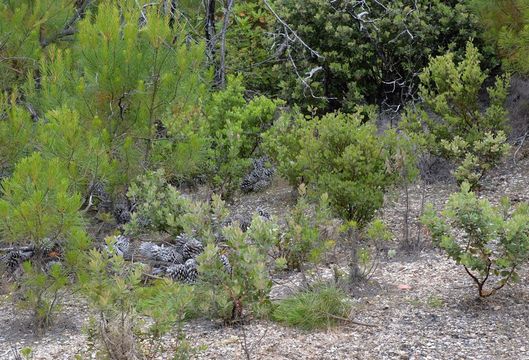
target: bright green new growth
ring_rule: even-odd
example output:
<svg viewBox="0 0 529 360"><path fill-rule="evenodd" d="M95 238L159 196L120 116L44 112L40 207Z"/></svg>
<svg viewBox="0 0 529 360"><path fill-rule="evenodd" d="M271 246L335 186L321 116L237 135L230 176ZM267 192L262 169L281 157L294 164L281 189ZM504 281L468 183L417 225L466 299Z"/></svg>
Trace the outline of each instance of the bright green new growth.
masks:
<svg viewBox="0 0 529 360"><path fill-rule="evenodd" d="M0 234L5 241L24 244L29 243L39 246L44 239L49 238L52 242L64 243L73 235L83 232L83 220L79 212L81 205L81 199L79 195L70 193L71 185L67 172L58 159L45 159L38 153L34 153L29 157L22 159L17 165L11 178L2 181L2 196L0 200Z"/></svg>
<svg viewBox="0 0 529 360"><path fill-rule="evenodd" d="M478 199L474 193L470 191L469 183L464 183L460 192L452 195L440 217L430 204L421 221L427 226L435 243L447 252L448 256L464 267L466 271L476 284L480 297L486 297L493 294L507 283L518 279L517 268L529 258L529 204L523 203L512 210L508 199L503 199L500 206L494 207L487 199Z"/></svg>
<svg viewBox="0 0 529 360"><path fill-rule="evenodd" d="M351 306L347 301L347 296L343 291L333 286L325 285L317 285L310 289L297 293L291 297L280 301L273 313L273 318L277 321L287 325L301 328L307 330L327 328L334 326L347 319L350 314Z"/></svg>
<svg viewBox="0 0 529 360"><path fill-rule="evenodd" d="M85 128L79 119L79 115L76 111L63 108L48 112L46 116L47 122L38 126L37 131L37 141L40 152L45 158L58 158L62 164L67 164L68 178L73 190L86 197L90 184L107 177L115 168L111 163L103 140L97 130L102 130L102 125L93 123L92 127Z"/></svg>
<svg viewBox="0 0 529 360"><path fill-rule="evenodd" d="M420 76L421 82L420 91L423 99L428 108L433 114L422 113L418 116L408 114L404 120L404 126L425 138L428 149L435 154L455 160L458 166L454 174L459 183L468 182L473 189L478 186L479 182L486 172L497 165L511 148L506 141L507 120L507 112L504 107L509 81L507 76L496 78L495 85L487 88L489 104L484 111L479 101L479 94L487 77L486 73L481 70L478 50L470 41L467 45L465 58L456 65L454 53L450 52L442 56L432 58L429 65ZM424 124L427 128L425 133Z"/></svg>
<svg viewBox="0 0 529 360"><path fill-rule="evenodd" d="M36 331L40 333L53 322L55 313L59 310L65 290L69 283L68 277L77 267L81 252L90 246L90 241L84 230L84 222L80 212L81 200L80 195L73 193L67 171L58 159L45 159L38 153L34 153L18 162L11 177L2 182L2 197L0 197L0 232L2 240L16 244L33 246L33 256L23 264L23 273L17 293L16 302L21 308L31 310ZM58 261L51 261L54 257Z"/></svg>
<svg viewBox="0 0 529 360"><path fill-rule="evenodd" d="M146 26L138 27L141 8L131 2L118 7L110 2L104 2L99 5L96 13L87 15L79 22L76 46L63 50L50 46L48 58L41 58L37 87L35 75L30 76L25 88L27 99L45 114L49 112L60 123L61 117L52 113L65 106L78 112L78 125L73 125L85 132L84 150L77 150L76 155L82 156L83 151L93 150L98 154L104 149L112 166L106 169L90 166L88 173L83 171L80 175L89 176L83 181L88 182L96 175L120 191L147 167L153 166L165 168L169 177L179 180L185 180L202 173L207 135L202 103L206 97L208 75L203 66L204 47L202 43L185 43L185 27L178 26L173 29L169 26L166 16L150 7L145 12Z"/></svg>
<svg viewBox="0 0 529 360"><path fill-rule="evenodd" d="M0 5L0 47L2 54L0 61L0 94L25 80L26 72L35 69L44 48L49 42L53 41L64 25L74 14L75 10L73 0L56 0L52 1L42 0L5 0Z"/></svg>

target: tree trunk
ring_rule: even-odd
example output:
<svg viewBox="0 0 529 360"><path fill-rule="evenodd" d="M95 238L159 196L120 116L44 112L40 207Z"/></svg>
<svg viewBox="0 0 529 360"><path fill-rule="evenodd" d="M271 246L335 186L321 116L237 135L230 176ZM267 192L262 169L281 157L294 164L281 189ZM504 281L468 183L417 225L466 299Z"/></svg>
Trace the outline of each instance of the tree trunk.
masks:
<svg viewBox="0 0 529 360"><path fill-rule="evenodd" d="M219 70L218 65L216 59L216 39L215 20L216 0L204 0L205 14L205 27L206 49L206 54L208 61L214 68L215 79L215 83L217 86L220 82L219 75Z"/></svg>

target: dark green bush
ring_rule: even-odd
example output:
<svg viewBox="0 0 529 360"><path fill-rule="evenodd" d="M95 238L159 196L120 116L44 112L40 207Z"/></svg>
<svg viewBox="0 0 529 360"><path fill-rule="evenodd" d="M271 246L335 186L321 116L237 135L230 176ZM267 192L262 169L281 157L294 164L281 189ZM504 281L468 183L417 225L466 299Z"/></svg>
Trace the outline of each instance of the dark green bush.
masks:
<svg viewBox="0 0 529 360"><path fill-rule="evenodd" d="M358 2L343 1L311 0L300 2L283 0L274 2L275 10L306 44L320 56L315 55L291 35L289 40L283 35L286 31L281 23L277 23L277 47L284 47L280 64L274 68L279 77L283 97L294 103L314 106L321 109L351 111L360 102L397 106L415 98L418 82L418 75L423 67L427 65L429 56L436 56L449 50L460 51L468 39L478 37L477 18L463 1L417 0L373 0Z"/></svg>

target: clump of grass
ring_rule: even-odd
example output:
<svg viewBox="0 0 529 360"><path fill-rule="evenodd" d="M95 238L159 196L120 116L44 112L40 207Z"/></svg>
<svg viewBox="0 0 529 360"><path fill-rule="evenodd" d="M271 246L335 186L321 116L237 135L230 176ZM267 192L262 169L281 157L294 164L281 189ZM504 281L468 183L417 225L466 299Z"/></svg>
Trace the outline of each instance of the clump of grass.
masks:
<svg viewBox="0 0 529 360"><path fill-rule="evenodd" d="M335 326L349 315L351 308L351 304L347 302L347 295L340 289L331 285L320 285L298 293L289 298L282 300L273 312L273 319L281 323L291 326L307 330L323 328Z"/></svg>

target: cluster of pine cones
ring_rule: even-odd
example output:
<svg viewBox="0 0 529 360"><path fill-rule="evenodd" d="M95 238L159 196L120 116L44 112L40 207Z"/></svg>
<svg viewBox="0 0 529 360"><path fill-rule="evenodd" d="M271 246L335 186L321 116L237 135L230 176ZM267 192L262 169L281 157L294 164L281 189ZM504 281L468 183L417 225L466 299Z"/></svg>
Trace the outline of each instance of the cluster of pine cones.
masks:
<svg viewBox="0 0 529 360"><path fill-rule="evenodd" d="M15 248L10 249L0 256L0 273L3 271L9 274L14 274L20 269L23 262L31 259L41 266L44 270L48 271L54 263L58 263L61 256L61 248L46 238L41 241L38 247L32 245Z"/></svg>
<svg viewBox="0 0 529 360"><path fill-rule="evenodd" d="M245 176L241 184L241 190L246 193L251 192L258 192L263 190L270 186L275 170L273 166L271 166L269 158L265 156L265 157L258 158L253 160L252 168L250 172Z"/></svg>
<svg viewBox="0 0 529 360"><path fill-rule="evenodd" d="M24 261L28 260L33 257L35 251L31 248L26 249L14 249L9 251L5 254L0 257L0 262L1 266L6 272L11 273L15 272L21 265Z"/></svg>
<svg viewBox="0 0 529 360"><path fill-rule="evenodd" d="M137 258L148 261L153 265L152 274L158 276L166 276L176 281L180 281L186 283L195 283L198 277L196 257L203 252L204 248L202 242L192 237L182 234L175 238L174 244L168 245L159 245L152 242L141 242L134 246L128 237L120 235L115 238L114 249L117 253L127 259L132 259ZM231 266L226 255L221 255L219 260L223 263L226 270L231 274Z"/></svg>

